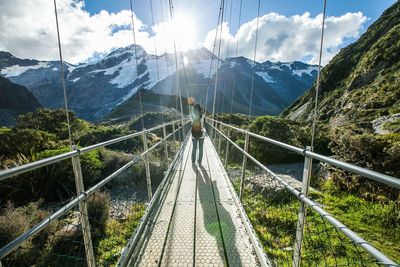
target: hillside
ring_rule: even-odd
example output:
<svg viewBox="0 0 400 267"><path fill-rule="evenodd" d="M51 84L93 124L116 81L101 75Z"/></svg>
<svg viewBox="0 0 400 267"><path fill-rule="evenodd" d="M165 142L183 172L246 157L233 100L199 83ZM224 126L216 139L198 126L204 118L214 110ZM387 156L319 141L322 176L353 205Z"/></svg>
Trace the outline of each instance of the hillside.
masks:
<svg viewBox="0 0 400 267"><path fill-rule="evenodd" d="M379 134L380 126L384 122L399 123L400 101L400 88L399 84L400 76L400 3L398 2L383 13L381 17L367 29L358 41L341 50L321 72L321 84L320 99L318 111L318 119L328 123L333 127L350 125L359 131ZM290 119L311 121L312 117L313 100L315 93L315 85L280 115Z"/></svg>
<svg viewBox="0 0 400 267"><path fill-rule="evenodd" d="M41 107L39 103L29 90L23 86L15 84L5 78L1 77L0 78L0 126L10 126L15 125L15 121L18 115L30 112L32 112Z"/></svg>
<svg viewBox="0 0 400 267"><path fill-rule="evenodd" d="M138 90L144 89L167 96L176 95L176 69L174 56L170 53L157 56L149 54L140 46L136 46L138 70L136 72L135 46L130 46L117 49L95 62L73 65L64 62L69 107L80 117L92 121L100 121L109 116L110 112L136 94ZM251 79L254 74L254 81L253 115L278 114L289 105L311 85L316 76L316 67L299 62L274 62L255 63L248 59L242 57L220 60L220 74L217 90L218 101L217 106L217 112L230 111L230 102L232 91L232 78L235 77L235 95L234 112L248 113L248 109L250 98ZM47 108L58 108L63 106L63 97L60 80L60 61L41 61L25 59L20 59L6 52L0 52L0 75L28 88L43 106ZM216 56L206 49L202 48L182 53L179 66L179 77L182 96L192 95L203 104L207 103L208 108L212 109L212 99L214 88L216 68ZM155 111L169 106L155 106ZM209 84L208 100L206 102L207 90ZM210 58L214 58L212 68ZM182 62L186 62L184 70Z"/></svg>

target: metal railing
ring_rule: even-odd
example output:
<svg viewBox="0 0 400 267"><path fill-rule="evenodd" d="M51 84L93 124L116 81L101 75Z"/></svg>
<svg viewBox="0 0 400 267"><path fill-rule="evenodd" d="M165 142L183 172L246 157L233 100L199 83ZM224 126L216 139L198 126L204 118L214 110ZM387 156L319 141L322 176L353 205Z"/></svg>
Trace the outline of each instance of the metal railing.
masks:
<svg viewBox="0 0 400 267"><path fill-rule="evenodd" d="M154 168L150 168L151 155L158 153L156 161L167 164L175 162L179 152L178 141L181 147L185 136L188 132L187 128L188 123L179 120L167 123L145 130L83 148L74 147L73 151L6 170L0 172L0 181L47 166L52 165L67 159L71 159L74 173L77 196L24 233L0 249L0 260L7 264L7 256L18 250L24 250L26 242L35 243L38 235L42 231L46 230L46 234L56 240L51 242L62 252L52 251L56 248L47 248L52 254L59 253L65 260L60 264L75 265L81 265L84 261L89 266L95 266L97 259L95 246L102 246L101 241L93 240L92 234L99 236L97 228L106 227L99 222L94 221L91 215L96 209L96 205L104 205L104 198L115 200L110 194L107 189L111 181L123 173L129 171L131 167L143 161L146 180L147 201L151 204L158 191L158 187L163 184L163 180L155 180L155 176L150 175ZM142 136L143 152L135 156L121 167L93 186L86 190L84 189L81 162L80 158L82 154L130 139ZM161 132L163 139L149 147L148 134L155 131ZM48 257L39 264L51 265L61 262ZM133 204L129 202L129 208L124 207L124 213L130 213L124 217L129 217ZM99 197L98 193L105 193L106 197L102 194L100 201L92 203L94 197ZM59 245L62 238L68 239L68 245ZM48 228L56 227L52 233L47 233ZM20 254L25 252L19 252L12 257L16 258ZM167 129L172 127L172 131L167 135ZM75 233L81 228L82 235ZM94 223L96 229L91 229ZM69 262L74 257L74 263ZM104 237L105 229L101 233ZM43 248L47 245L42 242ZM81 248L84 244L84 253ZM41 251L34 255L42 254ZM164 174L161 167L160 172Z"/></svg>
<svg viewBox="0 0 400 267"><path fill-rule="evenodd" d="M266 253L270 261L277 266L293 265L294 267L321 264L326 266L349 265L375 265L398 266L396 263L325 210L308 196L312 164L312 158L356 173L398 189L400 185L400 179L363 168L312 152L309 147L303 149L256 134L213 119L208 119L207 122L215 147L218 147L218 152L232 181L236 184L237 192L249 216L253 216L253 220L258 220L253 213L258 207L253 204L260 195L264 196L264 202L268 202L269 206L264 206L267 210L259 222L269 224L269 220L280 220L282 224L291 223L293 227L289 227L283 231L279 229L279 224L274 221L275 225L270 225L270 232L258 231L259 237L276 250L267 248ZM264 165L248 152L250 136L304 156L303 177L302 182L297 186L285 179L277 175ZM245 180L260 177L261 188L259 194L245 187ZM242 147L230 139L232 132L243 135L244 143ZM249 159L253 167L253 174L247 167ZM239 154L243 155L242 163L240 168ZM232 159L235 155L235 167L232 166ZM354 254L356 259L350 259L350 254ZM345 255L336 255L340 251ZM337 252L332 248L338 246ZM225 141L225 152L222 145ZM363 250L369 255L363 255ZM221 131L225 128L226 134Z"/></svg>

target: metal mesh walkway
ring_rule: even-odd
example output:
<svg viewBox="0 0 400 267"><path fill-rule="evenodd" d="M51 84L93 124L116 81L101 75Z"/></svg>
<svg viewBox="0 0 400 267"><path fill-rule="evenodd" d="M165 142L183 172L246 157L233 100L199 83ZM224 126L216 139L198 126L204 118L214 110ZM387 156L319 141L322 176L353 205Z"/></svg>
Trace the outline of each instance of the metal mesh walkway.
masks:
<svg viewBox="0 0 400 267"><path fill-rule="evenodd" d="M134 252L130 264L132 266L255 266L259 265L254 248L247 234L230 190L225 172L210 140L207 136L204 143L204 155L202 164L192 166L190 157L192 149L191 141L186 147L181 161L167 187L165 194L151 219L138 250Z"/></svg>

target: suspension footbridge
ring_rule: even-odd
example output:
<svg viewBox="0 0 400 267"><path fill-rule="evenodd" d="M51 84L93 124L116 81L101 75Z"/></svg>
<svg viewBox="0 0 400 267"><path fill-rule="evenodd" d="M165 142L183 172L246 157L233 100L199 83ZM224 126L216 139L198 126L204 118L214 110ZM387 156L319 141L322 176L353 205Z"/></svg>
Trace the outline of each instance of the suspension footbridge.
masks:
<svg viewBox="0 0 400 267"><path fill-rule="evenodd" d="M46 265L71 266L83 266L110 265L99 261L97 236L93 226L99 223L88 213L88 201L98 193L106 191L113 180L136 164L145 164L148 198L146 211L139 224L122 243L122 250L115 253L117 266L308 266L312 265L335 266L398 266L396 263L325 210L317 203L308 197L310 160L315 159L358 174L395 188L400 188L399 179L333 159L310 151L306 148L296 147L249 132L221 122L210 119L207 126L209 135L205 139L204 147L205 155L201 163L194 165L190 161L191 148L189 124L178 121L164 124L147 130L97 144L0 172L0 181L66 160L72 160L77 188L77 196L44 220L5 246L0 249L0 259L4 265L23 250L26 245L54 225L59 227L55 233L72 231L76 235L71 246L71 233L61 240L65 244L54 247L47 256ZM273 253L260 242L252 221L247 217L248 209L242 203L243 198L250 197L243 191L250 182L246 176L255 167L267 177L265 183L270 198L278 202L282 218L295 218L295 224L288 230L290 239L285 240L276 235L272 245L280 254ZM136 137L143 137L144 149L128 163L88 189L84 189L80 158L85 153ZM296 188L263 165L246 151L252 137L305 156L302 188ZM235 183L232 174L226 171L225 166L229 166L230 158L243 158L239 181ZM158 180L151 175L150 160L169 163L162 180ZM243 134L247 144L241 148L226 135L232 131ZM152 146L147 137L150 132L162 133L163 138ZM286 229L288 225L274 225L267 221L273 234L278 228ZM332 254L332 250L341 247L340 254ZM287 205L289 200L295 203L294 207ZM41 254L43 248L37 247L37 254ZM71 215L79 217L71 223ZM247 162L253 165L247 168Z"/></svg>
<svg viewBox="0 0 400 267"><path fill-rule="evenodd" d="M216 72L212 115L207 120L207 135L205 139L203 161L193 165L189 158L192 148L189 122L183 113L182 94L180 87L177 49L175 43L176 95L180 96L180 120L163 123L150 129L144 129L143 118L141 131L86 147L73 146L70 132L71 151L9 169L0 171L0 182L36 171L41 168L57 168L57 164L72 163L76 194L60 207L53 208L48 216L0 249L0 266L12 266L16 259L23 256L37 259L35 266L251 266L400 266L395 261L383 253L373 244L331 214L309 196L312 162L318 161L375 181L396 190L400 189L400 179L315 153L312 147L297 147L215 120L216 90L218 82L218 67ZM82 158L84 154L135 138L141 140L143 147L134 153L128 162L95 184L85 188L85 178L82 171ZM304 157L303 175L300 188L269 169L249 153L249 143L254 139L280 148L288 153L294 153ZM135 194L140 183L145 184L146 200L133 200L144 204L146 208L140 219L135 218L134 204L129 197ZM265 203L261 218L250 218L252 203L260 196L264 197ZM218 60L220 57L222 27L224 11L224 0L221 5L214 45L215 49L219 31ZM110 195L110 205L104 205L106 210L100 217L93 214L93 200L99 205L106 203L104 195ZM68 116L67 93L63 70L63 64L60 40L58 35L65 106ZM319 67L316 91L312 140L314 139L320 67ZM262 189L257 189L251 182L257 176L263 176ZM251 110L254 77L253 73L250 95L249 117ZM233 133L245 141L240 145L231 137ZM319 63L321 62L324 22L322 26ZM59 34L56 1L54 1L57 29ZM112 189L121 186L125 188L123 194ZM173 20L173 4L169 1L170 16ZM210 103L208 85L205 106ZM136 41L132 14L132 25L134 44ZM135 65L138 70L138 65L135 45ZM256 58L257 40L254 51L254 63ZM150 135L158 137L152 141L148 139ZM67 124L70 131L69 119L67 115ZM142 105L139 92L140 110ZM324 20L326 2L324 1ZM29 249L30 255L24 254Z"/></svg>

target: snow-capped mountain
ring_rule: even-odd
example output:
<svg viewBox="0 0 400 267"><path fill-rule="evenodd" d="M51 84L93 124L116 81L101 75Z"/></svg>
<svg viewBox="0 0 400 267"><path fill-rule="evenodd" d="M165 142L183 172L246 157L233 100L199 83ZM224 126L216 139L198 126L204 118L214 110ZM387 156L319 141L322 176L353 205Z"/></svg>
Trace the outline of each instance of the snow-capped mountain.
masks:
<svg viewBox="0 0 400 267"><path fill-rule="evenodd" d="M162 95L177 95L176 82L176 67L174 55L166 54L159 56L147 54L145 50L139 46L132 46L116 49L100 60L86 64L73 65L64 62L64 66L69 106L73 110L81 117L90 120L99 120L103 118L122 103L133 97L139 89L146 89ZM250 99L251 80L254 75L253 106L252 115L271 114L277 114L289 105L311 85L316 76L316 66L311 66L300 62L284 63L273 63L268 61L263 63L256 63L243 57L229 58L220 62L217 91L217 111L230 111L231 94L234 93L234 112L247 113ZM0 75L28 88L43 106L52 108L63 107L63 95L60 78L60 61L43 61L20 59L6 52L0 52ZM198 102L205 103L210 111L214 89L216 66L216 56L204 48L188 51L178 55L180 88L182 96L194 96ZM214 58L212 65L210 59Z"/></svg>

